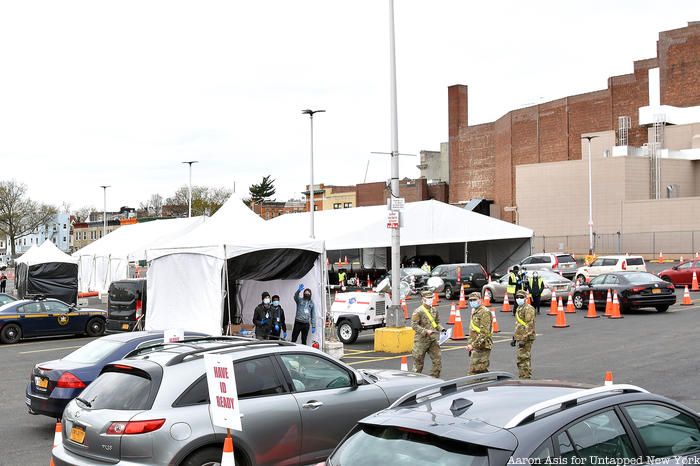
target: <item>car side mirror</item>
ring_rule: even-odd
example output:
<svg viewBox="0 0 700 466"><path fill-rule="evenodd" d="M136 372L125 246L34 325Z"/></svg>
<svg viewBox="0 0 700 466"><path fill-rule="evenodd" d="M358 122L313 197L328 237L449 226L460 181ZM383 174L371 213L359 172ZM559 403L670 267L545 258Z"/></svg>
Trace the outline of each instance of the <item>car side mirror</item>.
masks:
<svg viewBox="0 0 700 466"><path fill-rule="evenodd" d="M672 267L672 270L678 270L678 266L676 265Z"/></svg>
<svg viewBox="0 0 700 466"><path fill-rule="evenodd" d="M351 371L351 375L350 380L351 378L351 384L352 388L355 388L364 383L364 381L359 374L353 371Z"/></svg>
<svg viewBox="0 0 700 466"><path fill-rule="evenodd" d="M499 273L493 273L492 275L491 273L492 279L497 280L503 277L503 275Z"/></svg>

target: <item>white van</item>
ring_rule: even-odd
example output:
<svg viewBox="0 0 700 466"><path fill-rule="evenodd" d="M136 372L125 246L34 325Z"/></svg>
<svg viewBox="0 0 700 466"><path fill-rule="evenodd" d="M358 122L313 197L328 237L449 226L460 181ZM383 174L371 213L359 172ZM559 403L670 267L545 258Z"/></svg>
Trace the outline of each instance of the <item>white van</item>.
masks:
<svg viewBox="0 0 700 466"><path fill-rule="evenodd" d="M633 271L646 272L646 265L642 256L614 255L609 256L600 256L589 266L584 266L577 269L576 275L576 279L586 283L591 279L601 274L620 271Z"/></svg>

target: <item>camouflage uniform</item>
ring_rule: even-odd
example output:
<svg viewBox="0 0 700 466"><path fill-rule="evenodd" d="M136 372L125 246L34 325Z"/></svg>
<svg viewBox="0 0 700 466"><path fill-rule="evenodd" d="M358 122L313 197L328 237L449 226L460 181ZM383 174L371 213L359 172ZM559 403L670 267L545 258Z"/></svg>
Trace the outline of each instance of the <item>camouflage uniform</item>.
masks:
<svg viewBox="0 0 700 466"><path fill-rule="evenodd" d="M532 344L536 337L535 326L535 310L533 306L526 303L521 306L518 306L515 312L516 322L514 337L516 344L516 359L519 372L519 378L524 379L528 379L532 378L531 361L531 352ZM525 292L521 296L525 298Z"/></svg>
<svg viewBox="0 0 700 466"><path fill-rule="evenodd" d="M470 355L470 364L469 375L471 375L488 372L489 366L490 353L493 345L492 336L492 313L485 307L481 305L472 312L469 329L469 343L472 347L472 351Z"/></svg>
<svg viewBox="0 0 700 466"><path fill-rule="evenodd" d="M425 354L430 356L432 363L432 368L431 375L437 378L440 376L441 368L441 354L438 342L440 333L445 329L439 324L439 317L436 309L422 305L413 312L411 320L411 326L415 332L413 350L412 354L413 360L413 371L420 374L423 370ZM427 312L431 315L435 324L435 328L428 317ZM434 331L430 336L425 331L430 329Z"/></svg>

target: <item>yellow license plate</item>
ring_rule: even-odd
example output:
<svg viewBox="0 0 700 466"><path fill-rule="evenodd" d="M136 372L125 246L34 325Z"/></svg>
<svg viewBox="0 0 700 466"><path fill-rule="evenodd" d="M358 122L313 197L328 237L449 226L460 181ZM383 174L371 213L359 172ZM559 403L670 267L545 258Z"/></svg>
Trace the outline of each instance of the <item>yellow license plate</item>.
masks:
<svg viewBox="0 0 700 466"><path fill-rule="evenodd" d="M70 435L70 440L74 441L74 442L82 444L84 441L86 433L85 432L83 428L73 426L71 430Z"/></svg>
<svg viewBox="0 0 700 466"><path fill-rule="evenodd" d="M129 324L122 324L122 329L124 330L128 330L129 328Z"/></svg>
<svg viewBox="0 0 700 466"><path fill-rule="evenodd" d="M37 388L46 389L48 386L48 379L39 377L35 377L35 386L36 384Z"/></svg>
<svg viewBox="0 0 700 466"><path fill-rule="evenodd" d="M659 294L661 293L661 289L655 288L656 289L652 289L652 293L655 294Z"/></svg>

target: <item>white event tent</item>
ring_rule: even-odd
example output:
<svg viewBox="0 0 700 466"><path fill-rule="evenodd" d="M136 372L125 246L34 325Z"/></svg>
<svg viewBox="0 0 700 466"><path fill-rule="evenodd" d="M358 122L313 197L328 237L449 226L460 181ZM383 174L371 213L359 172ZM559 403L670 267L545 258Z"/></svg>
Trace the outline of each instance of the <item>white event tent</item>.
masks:
<svg viewBox="0 0 700 466"><path fill-rule="evenodd" d="M199 217L155 220L123 226L72 254L79 264L79 292L96 291L102 293L107 292L111 282L129 277L129 262L148 261L147 250L186 234L204 223L206 217Z"/></svg>
<svg viewBox="0 0 700 466"><path fill-rule="evenodd" d="M441 256L445 262L479 262L491 272L504 270L513 263L530 254L530 241L533 235L533 230L434 200L406 203L402 214L401 241L402 257L433 254ZM387 228L387 206L374 206L320 211L315 213L316 237L325 240L325 246L331 261L348 256L360 257L364 268L385 268L391 244L391 230ZM309 220L309 213L296 213L279 216L267 222L271 229L282 232L306 231Z"/></svg>
<svg viewBox="0 0 700 466"><path fill-rule="evenodd" d="M77 259L59 250L53 242L47 239L39 246L33 246L16 260L16 273L15 286L21 299L31 295L40 295L59 299L67 303L72 304L77 303L78 273Z"/></svg>
<svg viewBox="0 0 700 466"><path fill-rule="evenodd" d="M149 301L146 322L146 330L160 330L179 328L219 335L227 323L252 323L253 310L261 301L261 291L279 295L291 335L296 308L293 298L299 284L311 290L316 308L315 322L319 332L309 336L308 344L315 340L322 344L325 309L325 254L323 241L303 238L301 233L275 230L245 205L235 194L205 223L191 232L157 248L149 249L148 291Z"/></svg>

